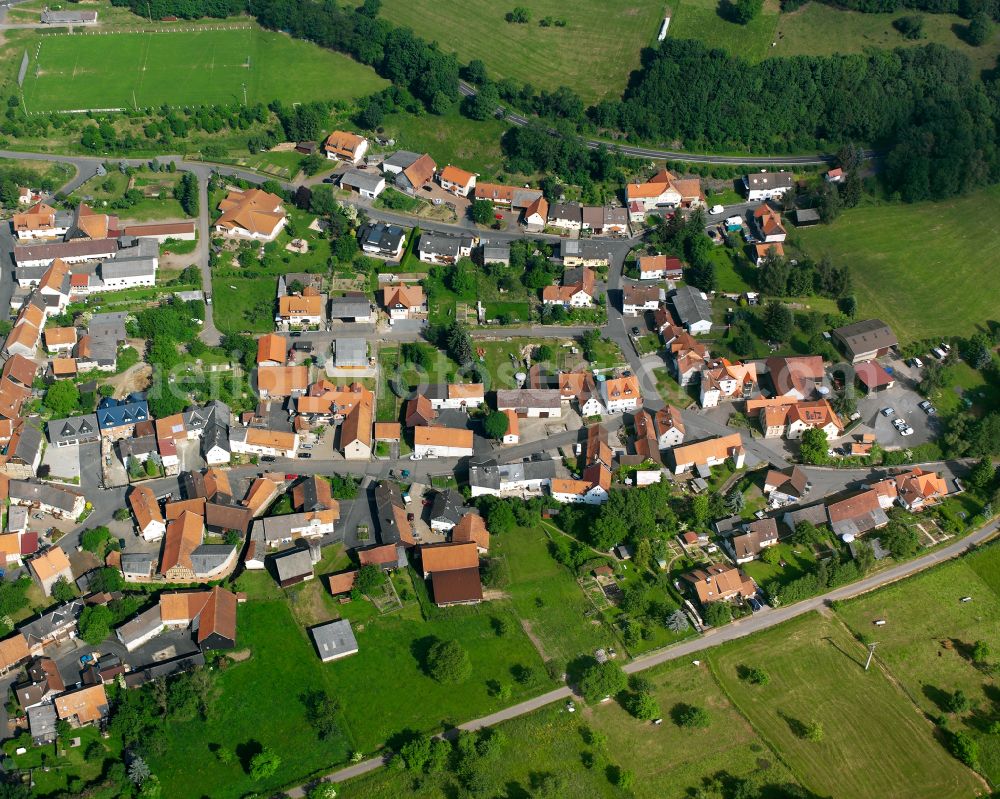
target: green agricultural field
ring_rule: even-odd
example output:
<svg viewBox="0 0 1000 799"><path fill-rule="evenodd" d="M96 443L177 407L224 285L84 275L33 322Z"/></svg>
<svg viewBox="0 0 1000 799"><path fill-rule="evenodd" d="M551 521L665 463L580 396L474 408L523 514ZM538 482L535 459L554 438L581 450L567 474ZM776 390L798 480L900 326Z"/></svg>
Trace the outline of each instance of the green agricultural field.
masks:
<svg viewBox="0 0 1000 799"><path fill-rule="evenodd" d="M879 668L863 671L866 649L836 620L812 614L713 650L707 655L721 686L753 726L779 753L804 786L821 795L844 799L877 797L907 799L937 799L969 797L984 787L976 775L950 756L934 736L932 727L905 693ZM739 678L740 667L762 667L771 675L768 685L752 685ZM822 726L822 741L806 740L802 731L814 721Z"/></svg>
<svg viewBox="0 0 1000 799"><path fill-rule="evenodd" d="M732 54L753 62L759 61L766 57L770 51L779 17L779 3L775 0L767 0L761 13L746 26L728 20L720 14L720 0L675 0L671 8L672 16L667 36L677 39L697 39L712 47L721 48Z"/></svg>
<svg viewBox="0 0 1000 799"><path fill-rule="evenodd" d="M835 263L851 264L860 317L877 316L892 326L901 342L936 336L967 335L977 330L986 320L1000 318L1000 292L983 288L990 285L999 263L1000 231L992 220L1000 200L1000 186L994 186L961 198L935 203L904 204L898 203L859 208L844 212L832 225L821 225L796 231L792 240L798 249L815 259L828 257Z"/></svg>
<svg viewBox="0 0 1000 799"><path fill-rule="evenodd" d="M517 529L495 538L494 555L505 558L512 581L507 589L523 625L546 660L553 659L561 667L578 656L592 653L596 649L615 645L614 635L605 623L596 624L601 618L570 571L555 561L548 552L548 538L542 529Z"/></svg>
<svg viewBox="0 0 1000 799"><path fill-rule="evenodd" d="M208 721L169 722L166 726L167 744L164 751L149 758L149 765L162 781L164 799L186 799L197 796L210 796L214 799L236 799L254 791L274 790L289 781L305 776L326 765L345 761L351 744L342 721L340 731L322 741L305 719L306 709L300 698L305 690L323 690L339 698L334 670L320 662L305 630L295 623L285 602L260 600L240 606L238 618L238 646L252 651L250 660L232 666L218 677L220 696ZM240 758L247 758L261 745L276 752L283 759L278 774L264 783L253 783L243 763L223 764L212 750L219 745L234 749ZM267 713L281 713L282 725L261 723Z"/></svg>
<svg viewBox="0 0 1000 799"><path fill-rule="evenodd" d="M384 0L381 15L392 22L410 28L426 39L437 41L445 51L455 51L462 62L481 58L493 77L509 77L537 88L554 89L562 85L573 88L588 102L621 96L630 71L640 67L640 50L655 43L664 14L664 4L655 0L637 0L611 5L601 0L589 0L568 4L555 0L529 0L507 4L475 0ZM504 15L518 5L531 11L531 19L527 24L507 24ZM538 23L546 17L567 22L565 27L543 27Z"/></svg>
<svg viewBox="0 0 1000 799"><path fill-rule="evenodd" d="M993 545L963 558L842 605L837 612L855 632L878 640L877 659L886 666L918 706L931 716L943 715L948 694L960 688L967 696L971 706L969 712L953 716L954 726L967 729L980 743L980 769L995 785L1000 779L1000 743L994 735L985 734L984 729L995 716L996 679L985 669L981 669L971 660L971 648L976 641L984 641L993 651L987 661L994 662L1000 652L1000 599L995 592L1000 588L1000 546ZM877 629L872 623L883 618L887 623ZM972 601L964 603L959 601L964 596L972 596Z"/></svg>
<svg viewBox="0 0 1000 799"><path fill-rule="evenodd" d="M653 691L662 711L664 722L658 727L637 720L624 711L617 702L604 703L594 709L591 725L607 735L612 759L638 775L636 797L685 799L711 775L723 774L741 779L755 774L764 786L794 785L797 781L768 748L766 743L734 706L719 687L707 665L696 666L687 659L670 663L642 675L652 682ZM705 708L710 716L708 726L700 729L684 729L673 722L669 714L680 702ZM765 789L764 796L772 795Z"/></svg>
<svg viewBox="0 0 1000 799"><path fill-rule="evenodd" d="M275 33L262 31L244 25L241 29L146 33L90 33L39 37L29 49L31 59L24 85L24 102L30 112L48 111L243 102L268 102L276 98L288 102L319 100L348 100L374 92L388 85L374 71L338 53Z"/></svg>

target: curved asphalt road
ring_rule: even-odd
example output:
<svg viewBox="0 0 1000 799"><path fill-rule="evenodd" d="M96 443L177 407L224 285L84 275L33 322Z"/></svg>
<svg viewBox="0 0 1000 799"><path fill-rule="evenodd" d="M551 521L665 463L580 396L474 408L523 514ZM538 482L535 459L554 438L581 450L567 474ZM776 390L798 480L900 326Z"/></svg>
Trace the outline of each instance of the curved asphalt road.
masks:
<svg viewBox="0 0 1000 799"><path fill-rule="evenodd" d="M998 529L998 520L994 520L966 537L914 560L900 564L862 580L790 606L765 610L721 628L712 630L698 638L683 642L635 659L623 667L626 674L640 672L679 658L687 657L719 644L745 637L818 609L830 601L848 599L897 581L958 556L995 535ZM478 730L524 715L556 702L573 698L575 694L567 685L489 715L457 726L459 730ZM329 774L324 779L334 782L342 782L376 770L387 762L388 756L379 756L353 765ZM286 791L288 797L305 797L304 787L300 786ZM961 592L956 589L956 602Z"/></svg>

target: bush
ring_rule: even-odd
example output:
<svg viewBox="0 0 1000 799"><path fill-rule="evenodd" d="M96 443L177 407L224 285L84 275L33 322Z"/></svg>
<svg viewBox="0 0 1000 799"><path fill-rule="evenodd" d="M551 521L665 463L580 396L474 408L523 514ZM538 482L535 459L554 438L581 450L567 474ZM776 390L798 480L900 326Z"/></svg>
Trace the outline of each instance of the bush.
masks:
<svg viewBox="0 0 1000 799"><path fill-rule="evenodd" d="M769 674L763 669L759 667L744 667L741 671L741 678L750 684L759 685L767 685L770 679Z"/></svg>
<svg viewBox="0 0 1000 799"><path fill-rule="evenodd" d="M660 707L656 699L648 692L628 694L623 704L627 712L636 718L642 720L652 720L660 717L661 714Z"/></svg>
<svg viewBox="0 0 1000 799"><path fill-rule="evenodd" d="M447 640L445 641L436 641L431 647L427 657L427 669L431 677L440 683L459 683L465 681L472 674L472 665L468 654L457 640Z"/></svg>
<svg viewBox="0 0 1000 799"><path fill-rule="evenodd" d="M627 682L626 676L619 665L611 660L603 663L594 663L585 670L580 680L579 689L584 698L591 702L596 702L617 694L626 688Z"/></svg>
<svg viewBox="0 0 1000 799"><path fill-rule="evenodd" d="M672 718L677 725L681 727L690 729L708 727L710 720L709 714L705 708L698 706L681 703L675 706L671 713Z"/></svg>
<svg viewBox="0 0 1000 799"><path fill-rule="evenodd" d="M729 623L732 619L732 612L728 603L719 601L721 602L712 602L705 607L703 615L705 623L712 627L718 627Z"/></svg>

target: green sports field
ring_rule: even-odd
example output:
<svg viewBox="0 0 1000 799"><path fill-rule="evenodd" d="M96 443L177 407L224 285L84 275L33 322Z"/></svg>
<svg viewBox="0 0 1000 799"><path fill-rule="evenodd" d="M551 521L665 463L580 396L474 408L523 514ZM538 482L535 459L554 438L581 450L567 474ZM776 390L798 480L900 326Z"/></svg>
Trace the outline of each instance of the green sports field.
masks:
<svg viewBox="0 0 1000 799"><path fill-rule="evenodd" d="M374 71L340 54L280 34L258 30L243 24L225 29L221 28L148 33L136 32L88 33L39 37L29 48L30 61L23 88L25 105L29 112L62 111L243 102L245 90L247 102L334 100L348 100L371 93L387 85Z"/></svg>

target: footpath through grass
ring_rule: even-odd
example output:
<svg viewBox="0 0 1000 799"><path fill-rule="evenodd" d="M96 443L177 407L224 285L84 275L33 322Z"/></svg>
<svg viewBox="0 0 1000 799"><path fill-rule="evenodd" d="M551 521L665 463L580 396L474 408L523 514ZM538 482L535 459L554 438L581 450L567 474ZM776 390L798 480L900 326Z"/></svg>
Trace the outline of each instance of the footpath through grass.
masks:
<svg viewBox="0 0 1000 799"><path fill-rule="evenodd" d="M898 203L864 207L844 212L832 225L821 225L797 230L793 239L800 249L816 260L827 256L836 264L851 264L860 318L876 316L890 325L902 343L934 336L969 335L986 320L1000 318L1000 292L992 285L1000 262L1000 230L995 223L995 211L1000 205L1000 186L994 186L957 199L934 203L903 204Z"/></svg>
<svg viewBox="0 0 1000 799"><path fill-rule="evenodd" d="M387 85L375 72L343 55L281 34L259 30L241 22L230 29L168 30L152 33L90 31L72 35L49 35L29 43L30 62L24 85L24 103L30 112L146 107L163 105L218 104L268 102L277 98L287 103L320 100L349 100L375 92Z"/></svg>

